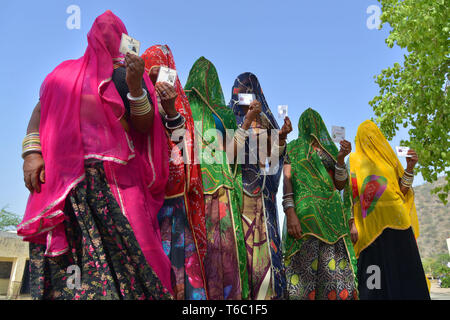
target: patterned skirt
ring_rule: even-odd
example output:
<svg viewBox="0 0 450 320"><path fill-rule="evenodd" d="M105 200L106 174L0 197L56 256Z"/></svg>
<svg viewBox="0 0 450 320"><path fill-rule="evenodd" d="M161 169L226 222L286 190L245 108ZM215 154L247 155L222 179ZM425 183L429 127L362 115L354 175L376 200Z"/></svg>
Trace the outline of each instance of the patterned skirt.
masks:
<svg viewBox="0 0 450 320"><path fill-rule="evenodd" d="M75 187L69 194L66 200L64 212L66 217L65 226L69 249L67 253L56 257L44 257L45 245L30 243L30 276L31 296L35 299L65 299L69 300L88 299L104 300L117 299L172 299L171 295L148 264L135 237L134 233L127 219L123 214L107 182L102 162L85 163L86 178Z"/></svg>
<svg viewBox="0 0 450 320"><path fill-rule="evenodd" d="M210 300L240 300L242 297L236 238L233 226L232 214L228 189L221 188L212 195L205 195L206 228L207 230L207 251L205 257L205 271L206 275L208 296Z"/></svg>
<svg viewBox="0 0 450 320"><path fill-rule="evenodd" d="M288 286L289 300L356 300L358 296L356 286L354 273L351 266L344 240L342 239L331 245L311 236L305 239L299 251L285 261Z"/></svg>
<svg viewBox="0 0 450 320"><path fill-rule="evenodd" d="M262 197L250 197L244 194L242 218L244 234L247 252L247 265L249 277L249 296L251 300L268 300L273 298L273 282L271 266L272 266L267 235L266 221L263 209L263 202Z"/></svg>
<svg viewBox="0 0 450 320"><path fill-rule="evenodd" d="M204 285L204 278L202 273L198 254L186 213L186 209L184 196L168 199L167 198L158 214L158 219L161 232L161 237L164 250L170 260L176 279L177 300L206 300L206 295Z"/></svg>

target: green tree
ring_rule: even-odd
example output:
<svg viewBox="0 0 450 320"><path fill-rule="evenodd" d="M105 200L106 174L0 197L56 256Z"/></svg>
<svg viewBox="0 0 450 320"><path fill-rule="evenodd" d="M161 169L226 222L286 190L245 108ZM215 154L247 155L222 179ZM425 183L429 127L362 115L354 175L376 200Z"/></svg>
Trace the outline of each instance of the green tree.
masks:
<svg viewBox="0 0 450 320"><path fill-rule="evenodd" d="M446 288L450 287L450 268L447 266L450 261L450 254L441 254L430 258L425 258L422 262L425 273L433 276L433 278L440 278L442 282L440 287Z"/></svg>
<svg viewBox="0 0 450 320"><path fill-rule="evenodd" d="M0 211L0 231L2 231L15 230L17 225L21 222L21 218L17 215L13 213L6 210L6 207L3 207Z"/></svg>
<svg viewBox="0 0 450 320"><path fill-rule="evenodd" d="M398 63L381 71L379 75L375 77L380 89L379 95L369 102L373 109L376 116L375 120L388 139L392 139L400 125L409 129L410 140L400 142L415 149L420 157L417 171L421 172L424 179L429 182L437 180L438 174L445 173L447 183L436 188L431 192L437 193L442 202L447 203L450 186L450 154L449 147L450 111L448 91L449 81L449 51L450 21L449 16L450 0L379 0L382 6L381 27L389 23L391 29L386 44L391 48L395 45L407 50L402 64Z"/></svg>

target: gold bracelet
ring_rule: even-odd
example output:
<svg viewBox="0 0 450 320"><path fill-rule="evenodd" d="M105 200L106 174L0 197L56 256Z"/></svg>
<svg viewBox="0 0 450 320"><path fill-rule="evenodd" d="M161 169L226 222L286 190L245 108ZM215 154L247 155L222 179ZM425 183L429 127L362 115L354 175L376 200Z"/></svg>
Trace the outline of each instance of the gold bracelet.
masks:
<svg viewBox="0 0 450 320"><path fill-rule="evenodd" d="M150 103L147 97L145 95L144 99L143 99L139 101L131 101L130 99L130 112L132 115L141 116L146 114L150 112L152 108Z"/></svg>

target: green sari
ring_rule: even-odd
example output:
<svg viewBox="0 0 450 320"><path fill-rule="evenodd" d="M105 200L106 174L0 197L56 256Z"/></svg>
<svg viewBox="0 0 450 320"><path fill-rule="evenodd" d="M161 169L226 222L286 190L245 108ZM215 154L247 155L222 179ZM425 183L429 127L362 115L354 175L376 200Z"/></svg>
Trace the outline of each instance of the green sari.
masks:
<svg viewBox="0 0 450 320"><path fill-rule="evenodd" d="M338 150L331 138L321 117L317 112L309 108L301 115L298 126L299 138L290 142L287 147L287 152L291 161L292 183L296 214L300 221L302 230L302 236L299 240L289 236L285 224L283 230L283 245L286 262L300 250L306 239L312 236L328 244L334 244L343 238L356 280L356 258L350 236L349 221L351 216L352 204L351 192L349 182L345 187L343 201L339 191L335 189L333 180L325 168L320 158L312 147L313 136L317 140L324 151L336 162Z"/></svg>
<svg viewBox="0 0 450 320"><path fill-rule="evenodd" d="M217 133L221 131L216 126L219 120L222 129L237 129L234 113L226 105L216 69L212 63L202 56L194 64L190 71L188 79L184 89L191 107L195 125L196 142L198 151L197 155L201 165L204 195L214 195L223 187L226 191L228 200L223 200L219 206L230 206L224 213L220 213L220 234L215 235L208 231L215 227L207 217L206 227L208 236L208 246L215 242L233 241L232 255L236 255L238 264L238 273L240 277L240 293L243 299L248 298L248 276L246 262L246 251L241 218L242 202L242 179L241 168L239 164L229 165L227 154L223 149L221 140ZM229 291L231 285L224 285L224 291ZM225 292L222 299L227 299L227 293ZM230 234L230 230L234 239L230 241ZM215 246L210 252L219 250ZM224 259L223 264L232 263ZM232 271L232 265L226 269ZM212 268L205 264L205 269ZM208 292L210 296L215 294Z"/></svg>

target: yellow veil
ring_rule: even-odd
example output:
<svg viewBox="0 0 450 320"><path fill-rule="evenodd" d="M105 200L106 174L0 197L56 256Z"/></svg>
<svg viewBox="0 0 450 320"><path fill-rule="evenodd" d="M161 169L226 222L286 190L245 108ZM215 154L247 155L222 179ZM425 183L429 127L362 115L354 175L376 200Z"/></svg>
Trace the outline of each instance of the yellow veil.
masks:
<svg viewBox="0 0 450 320"><path fill-rule="evenodd" d="M414 198L414 193L411 188L405 196L400 190L399 179L403 176L404 170L394 151L375 123L368 120L359 125L355 141L357 151L350 155L350 163L351 179L354 196L354 214L356 226L360 237L355 245L355 253L358 258L360 252L366 248L387 228L405 230L412 226L415 237L419 237L419 227Z"/></svg>

